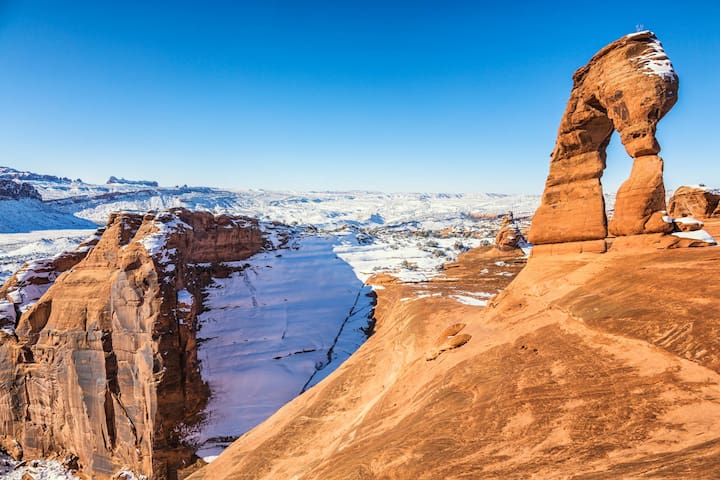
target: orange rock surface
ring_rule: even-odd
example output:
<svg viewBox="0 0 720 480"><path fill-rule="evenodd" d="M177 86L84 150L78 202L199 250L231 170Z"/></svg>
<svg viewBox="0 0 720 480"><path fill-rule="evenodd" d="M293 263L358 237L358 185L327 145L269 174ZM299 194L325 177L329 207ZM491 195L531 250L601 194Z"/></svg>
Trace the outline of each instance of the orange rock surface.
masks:
<svg viewBox="0 0 720 480"><path fill-rule="evenodd" d="M184 430L196 423L208 397L208 388L200 377L195 345L195 320L200 304L200 292L209 280L213 262L241 260L260 250L264 240L254 220L190 212L180 209L156 215L121 214L112 216L98 244L78 263L61 267L65 270L38 302L18 318L14 336L3 333L0 342L0 431L6 441L17 441L28 458L52 456L76 457L81 470L92 478L108 478L124 466L154 479L176 479L176 470L191 458L193 450L182 442ZM178 292L184 289L196 299L192 305L179 305Z"/></svg>
<svg viewBox="0 0 720 480"><path fill-rule="evenodd" d="M720 474L720 341L720 248L653 250L644 245L613 247L604 255L590 253L532 257L516 279L486 308L462 304L452 298L460 292L498 289L501 270L513 274L522 266L511 258L496 266L497 259L472 250L447 270L447 276L425 285L404 285L376 279L386 287L378 291L377 330L351 358L323 382L294 400L258 427L241 437L213 462L194 474L190 479L302 479L577 478L717 478ZM418 288L432 296L418 298Z"/></svg>
<svg viewBox="0 0 720 480"><path fill-rule="evenodd" d="M652 221L665 207L665 192L663 182L663 161L658 155L660 147L655 137L657 123L670 109L677 100L678 79L660 43L650 31L626 36L610 44L597 53L587 65L577 70L573 77L574 84L560 127L541 204L536 213L529 235L529 241L534 244L543 244L604 239L608 232L602 188L600 179L605 168L606 150L613 131L617 130L628 154L635 159L630 177L617 192L614 217L609 229L615 236L672 231L668 223Z"/></svg>
<svg viewBox="0 0 720 480"><path fill-rule="evenodd" d="M685 186L680 186L673 194L668 204L668 214L673 217L680 217L691 216L700 219L706 219L712 217L716 217L720 218L720 193L704 188Z"/></svg>

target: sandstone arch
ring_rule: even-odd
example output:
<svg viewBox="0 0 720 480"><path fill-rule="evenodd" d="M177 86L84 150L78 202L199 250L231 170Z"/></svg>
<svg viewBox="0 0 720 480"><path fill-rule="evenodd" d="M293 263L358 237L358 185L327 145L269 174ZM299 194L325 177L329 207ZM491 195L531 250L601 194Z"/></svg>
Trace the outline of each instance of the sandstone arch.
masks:
<svg viewBox="0 0 720 480"><path fill-rule="evenodd" d="M610 234L619 235L665 232L672 227L663 221L661 211L665 210L665 191L663 181L663 161L658 155L660 147L655 137L657 123L676 102L679 82L671 63L653 32L640 32L623 37L600 50L587 64L576 71L573 77L573 88L559 130L555 147L551 155L550 169L541 204L536 213L529 234L529 242L543 244L604 239L608 233L601 179L606 163L606 147L616 129L627 152L634 159L631 175L618 189L614 217L609 226Z"/></svg>

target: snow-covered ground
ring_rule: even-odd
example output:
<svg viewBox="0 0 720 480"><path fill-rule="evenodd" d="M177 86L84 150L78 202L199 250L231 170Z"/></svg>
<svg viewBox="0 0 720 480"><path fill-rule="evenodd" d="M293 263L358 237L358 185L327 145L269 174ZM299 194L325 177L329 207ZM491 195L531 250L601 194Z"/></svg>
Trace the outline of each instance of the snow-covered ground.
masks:
<svg viewBox="0 0 720 480"><path fill-rule="evenodd" d="M0 233L0 284L6 280L25 263L51 257L63 252L72 250L83 241L94 234L95 228L87 229L41 230L24 233Z"/></svg>
<svg viewBox="0 0 720 480"><path fill-rule="evenodd" d="M16 200L0 200L0 233L26 233L34 231L57 229L91 229L96 227L95 222L75 216L72 212L61 211L44 202L33 199L20 199Z"/></svg>
<svg viewBox="0 0 720 480"><path fill-rule="evenodd" d="M112 211L144 212L177 207L254 217L266 222L278 222L336 236L342 240L336 247L336 253L350 264L362 281L378 271L392 271L408 281L421 281L435 275L442 264L455 259L458 253L469 247L491 242L498 225L498 216L511 209L525 226L541 198L536 195L510 195L486 193L447 194L439 193L323 192L276 192L260 190L230 191L204 187L150 187L145 185L117 184L96 185L0 167L0 178L11 178L28 182L41 194L42 202L29 199L0 201L0 270L0 280L4 280L25 261L54 255L79 242L84 234L76 230L104 224ZM14 239L27 238L29 243L23 251ZM2 233L25 232L27 237L10 237Z"/></svg>
<svg viewBox="0 0 720 480"><path fill-rule="evenodd" d="M204 377L211 387L212 397L208 405L206 422L193 439L201 446L197 454L206 458L219 454L229 442L259 423L296 396L325 377L349 356L365 341L372 311L373 296L371 289L358 279L351 267L333 253L337 238L330 236L297 234L284 248L256 255L246 262L243 269L227 278L218 278L207 288L205 305L208 310L199 317L200 358Z"/></svg>
<svg viewBox="0 0 720 480"><path fill-rule="evenodd" d="M4 454L0 453L0 478L7 480L25 480L29 479L38 480L81 480L69 470L56 460L35 460L27 462L16 461Z"/></svg>

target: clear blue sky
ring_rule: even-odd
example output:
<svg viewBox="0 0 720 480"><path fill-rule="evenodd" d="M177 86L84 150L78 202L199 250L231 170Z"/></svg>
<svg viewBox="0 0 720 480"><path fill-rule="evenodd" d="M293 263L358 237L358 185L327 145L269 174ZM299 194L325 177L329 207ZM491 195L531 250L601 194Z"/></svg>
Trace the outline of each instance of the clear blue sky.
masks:
<svg viewBox="0 0 720 480"><path fill-rule="evenodd" d="M340 190L541 192L561 115L570 91L572 73L604 45L642 25L658 34L681 79L680 100L659 126L668 187L701 182L720 187L719 125L720 95L720 2L714 1L492 2L470 1L271 1L202 2L0 1L0 164L103 183L110 175L158 180L162 185L187 184L242 188ZM630 161L615 138L610 149L604 185L615 189L630 170Z"/></svg>

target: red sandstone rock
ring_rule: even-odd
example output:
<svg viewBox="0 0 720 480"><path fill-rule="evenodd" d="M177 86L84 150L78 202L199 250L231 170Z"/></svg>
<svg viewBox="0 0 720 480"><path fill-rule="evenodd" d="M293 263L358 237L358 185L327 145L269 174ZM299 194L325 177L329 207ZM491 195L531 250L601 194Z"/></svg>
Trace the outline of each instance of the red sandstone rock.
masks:
<svg viewBox="0 0 720 480"><path fill-rule="evenodd" d="M201 377L196 354L195 319L201 304L199 295L211 276L207 263L242 260L262 249L263 238L255 220L177 210L156 215L114 214L98 243L83 260L59 274L49 290L16 321L15 336L7 336L0 342L0 384L7 386L0 390L0 434L10 441L17 440L28 457L77 455L79 467L93 478L106 479L123 466L154 479L176 479L176 470L191 458L193 449L183 443L182 432L198 422L209 392ZM178 292L186 288L197 300L190 309L178 309Z"/></svg>
<svg viewBox="0 0 720 480"><path fill-rule="evenodd" d="M617 236L647 233L667 233L672 231L672 225L661 220L665 213L665 192L662 175L663 171L663 162L660 157L652 155L635 158L630 176L620 187L617 193L615 205L615 214L609 225L610 233Z"/></svg>
<svg viewBox="0 0 720 480"><path fill-rule="evenodd" d="M515 222L512 212L507 212L507 214L503 217L501 227L496 236L495 241L495 247L501 251L509 251L517 249L522 245L526 243L526 241L520 230Z"/></svg>
<svg viewBox="0 0 720 480"><path fill-rule="evenodd" d="M301 478L305 480L392 479L400 480L562 478L631 479L716 479L720 470L720 344L716 335L720 324L720 248L657 250L651 247L616 249L622 243L684 240L670 234L619 236L607 254L531 258L526 268L485 309L456 303L451 296L462 290L479 291L491 276L480 272L494 264L478 250L470 251L449 269L453 282L437 279L421 286L382 282L375 315L378 320L374 334L342 367L236 441L214 461L189 477L197 480ZM469 342L426 362L441 344L458 333L473 336ZM421 289L442 295L407 301ZM548 244L541 247L563 247L569 244Z"/></svg>
<svg viewBox="0 0 720 480"><path fill-rule="evenodd" d="M720 217L720 192L715 191L701 187L681 186L674 193L669 201L668 212L672 217L680 217L691 216L700 219L704 219L717 216Z"/></svg>
<svg viewBox="0 0 720 480"><path fill-rule="evenodd" d="M661 159L656 154L661 150L655 138L656 124L677 101L678 79L660 43L652 32L641 32L623 37L607 46L595 55L587 65L577 70L573 76L574 84L559 130L541 205L536 212L529 236L530 243L541 244L604 239L607 235L607 222L600 178L605 167L606 149L613 131L617 130L627 151L635 160L631 175L618 192L613 223L610 230L621 235L667 231L667 227L654 221L647 224L655 212L665 209Z"/></svg>

